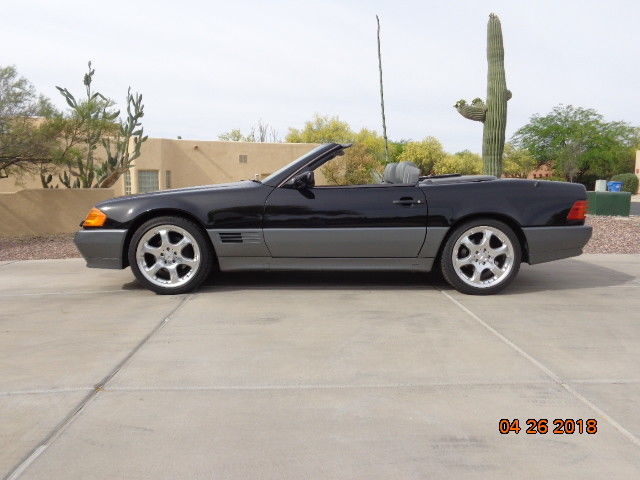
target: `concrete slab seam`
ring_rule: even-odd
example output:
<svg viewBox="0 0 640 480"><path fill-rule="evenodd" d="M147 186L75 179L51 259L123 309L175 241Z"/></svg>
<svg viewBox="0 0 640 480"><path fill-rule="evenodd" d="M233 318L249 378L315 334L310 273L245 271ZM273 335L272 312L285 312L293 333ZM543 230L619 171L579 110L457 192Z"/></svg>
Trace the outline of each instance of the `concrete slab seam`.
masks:
<svg viewBox="0 0 640 480"><path fill-rule="evenodd" d="M97 383L94 387L54 428L50 433L3 478L3 480L15 480L21 476L24 472L62 433L97 396L103 390L105 386L130 360L152 337L166 325L171 318L193 295L193 293L182 298L178 304L124 357L104 378Z"/></svg>
<svg viewBox="0 0 640 480"><path fill-rule="evenodd" d="M26 390L4 391L5 392L0 391L0 397L6 397L22 395L45 395L49 394L72 393L92 390L93 387L76 387L74 388L46 389L38 390Z"/></svg>
<svg viewBox="0 0 640 480"><path fill-rule="evenodd" d="M556 374L509 339L485 322L478 316L461 303L455 299L445 291L441 290L441 293L445 296L482 326L510 347L552 379L560 386L597 414L599 415L615 428L620 433L636 446L640 448L640 440L632 433L626 429L618 422L600 408L587 399L565 382Z"/></svg>
<svg viewBox="0 0 640 480"><path fill-rule="evenodd" d="M106 290L84 291L57 292L35 292L29 293L7 294L1 294L0 298L22 297L27 296L53 296L57 295L61 296L70 295L81 295L94 294L117 293L130 292L130 290L119 289L115 290Z"/></svg>
<svg viewBox="0 0 640 480"><path fill-rule="evenodd" d="M471 382L465 383L443 382L426 383L368 384L359 385L355 384L310 384L276 385L231 385L209 386L165 387L129 387L125 386L119 387L105 388L104 392L206 392L229 391L257 391L300 390L331 390L386 389L416 389L435 388L458 387L486 387L536 385L544 385L548 382L532 381L528 382Z"/></svg>
<svg viewBox="0 0 640 480"><path fill-rule="evenodd" d="M631 385L640 383L640 379L569 379L566 383L573 384L598 385L602 384L619 385Z"/></svg>

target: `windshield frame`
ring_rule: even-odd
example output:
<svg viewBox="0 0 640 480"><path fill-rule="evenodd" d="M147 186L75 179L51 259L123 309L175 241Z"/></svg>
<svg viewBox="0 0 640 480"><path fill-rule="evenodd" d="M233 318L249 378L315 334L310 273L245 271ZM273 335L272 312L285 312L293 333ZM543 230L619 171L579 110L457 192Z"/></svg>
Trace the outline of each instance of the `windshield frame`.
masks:
<svg viewBox="0 0 640 480"><path fill-rule="evenodd" d="M346 146L334 143L327 143L318 146L287 165L279 169L261 181L263 184L274 187L280 186L284 183L291 177L302 170L307 166L313 163L318 159L328 153L337 150L342 150Z"/></svg>

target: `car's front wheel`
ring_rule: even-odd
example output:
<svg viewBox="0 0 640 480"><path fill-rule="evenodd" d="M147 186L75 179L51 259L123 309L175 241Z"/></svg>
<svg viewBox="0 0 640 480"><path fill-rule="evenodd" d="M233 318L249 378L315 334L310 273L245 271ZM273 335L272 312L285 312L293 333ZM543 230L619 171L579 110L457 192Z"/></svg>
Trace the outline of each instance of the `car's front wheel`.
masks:
<svg viewBox="0 0 640 480"><path fill-rule="evenodd" d="M449 284L462 293L480 295L486 295L496 293L505 288L515 277L519 270L522 252L518 238L510 227L504 223L493 219L477 219L465 223L457 227L448 238L441 255L441 265L443 275Z"/></svg>
<svg viewBox="0 0 640 480"><path fill-rule="evenodd" d="M210 274L213 257L210 245L201 229L191 221L180 217L164 216L148 220L136 230L129 245L128 255L129 263L136 278L142 285L159 294L181 294L197 288Z"/></svg>

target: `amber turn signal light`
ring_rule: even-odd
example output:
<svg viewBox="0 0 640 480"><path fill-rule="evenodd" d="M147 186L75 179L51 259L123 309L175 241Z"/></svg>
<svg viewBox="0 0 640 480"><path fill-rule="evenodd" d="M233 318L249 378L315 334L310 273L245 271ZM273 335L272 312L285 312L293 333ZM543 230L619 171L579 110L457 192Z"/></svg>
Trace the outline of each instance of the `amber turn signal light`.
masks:
<svg viewBox="0 0 640 480"><path fill-rule="evenodd" d="M585 220L588 206L588 202L585 200L581 200L579 201L575 201L570 210L567 216L567 220Z"/></svg>
<svg viewBox="0 0 640 480"><path fill-rule="evenodd" d="M83 227L100 227L104 225L108 217L100 210L94 207L90 210L82 224Z"/></svg>

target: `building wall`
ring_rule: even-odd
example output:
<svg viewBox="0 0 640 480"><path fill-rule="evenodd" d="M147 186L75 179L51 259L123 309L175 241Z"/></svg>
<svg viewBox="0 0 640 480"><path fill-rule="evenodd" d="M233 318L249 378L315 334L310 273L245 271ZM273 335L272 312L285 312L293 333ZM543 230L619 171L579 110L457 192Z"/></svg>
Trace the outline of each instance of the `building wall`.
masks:
<svg viewBox="0 0 640 480"><path fill-rule="evenodd" d="M553 170L549 164L543 164L537 168L526 177L529 179L547 179L553 176Z"/></svg>
<svg viewBox="0 0 640 480"><path fill-rule="evenodd" d="M78 230L80 222L84 219L89 210L98 202L111 198L116 194L110 189L68 189L48 189L22 190L12 193L0 193L0 236L16 236L74 232Z"/></svg>
<svg viewBox="0 0 640 480"><path fill-rule="evenodd" d="M159 189L166 189L167 171L171 172L171 188L177 188L218 183L223 183L256 178L261 179L316 147L316 144L263 143L184 140L154 138L149 138L141 147L141 156L137 159L130 171L131 185L131 193L139 193L139 171L144 170L158 171ZM39 176L19 178L0 179L0 192L14 192L25 189L37 189L42 187ZM113 188L116 196L125 195L125 177L121 176ZM241 155L246 159L246 163L240 160ZM55 174L53 184L57 184Z"/></svg>
<svg viewBox="0 0 640 480"><path fill-rule="evenodd" d="M158 170L159 189L166 189L167 171L171 172L171 188L177 188L218 183L224 183L250 179L261 179L306 153L318 144L270 143L206 141L163 139L151 138L142 146L141 155L135 162L135 167L131 169L131 183L132 193L139 192L138 178L140 170ZM121 177L115 187L116 192L124 193L124 177Z"/></svg>

